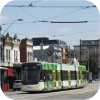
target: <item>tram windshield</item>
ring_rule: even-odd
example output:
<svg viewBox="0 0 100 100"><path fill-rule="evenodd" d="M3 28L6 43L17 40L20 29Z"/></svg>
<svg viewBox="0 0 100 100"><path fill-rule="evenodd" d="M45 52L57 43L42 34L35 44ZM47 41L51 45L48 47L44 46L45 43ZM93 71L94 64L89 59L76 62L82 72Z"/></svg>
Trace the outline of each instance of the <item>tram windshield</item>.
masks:
<svg viewBox="0 0 100 100"><path fill-rule="evenodd" d="M29 85L38 84L38 83L40 79L40 68L41 64L39 63L26 63L28 64L23 64L22 67L22 84L25 85Z"/></svg>

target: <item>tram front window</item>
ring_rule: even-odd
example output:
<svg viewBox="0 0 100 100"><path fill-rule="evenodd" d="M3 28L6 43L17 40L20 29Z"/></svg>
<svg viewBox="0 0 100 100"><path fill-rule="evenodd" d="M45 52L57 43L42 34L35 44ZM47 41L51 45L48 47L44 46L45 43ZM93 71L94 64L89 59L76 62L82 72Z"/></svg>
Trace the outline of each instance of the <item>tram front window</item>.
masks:
<svg viewBox="0 0 100 100"><path fill-rule="evenodd" d="M30 66L26 67L23 67L22 74L22 84L25 85L31 85L38 84L38 83L40 79L40 66Z"/></svg>

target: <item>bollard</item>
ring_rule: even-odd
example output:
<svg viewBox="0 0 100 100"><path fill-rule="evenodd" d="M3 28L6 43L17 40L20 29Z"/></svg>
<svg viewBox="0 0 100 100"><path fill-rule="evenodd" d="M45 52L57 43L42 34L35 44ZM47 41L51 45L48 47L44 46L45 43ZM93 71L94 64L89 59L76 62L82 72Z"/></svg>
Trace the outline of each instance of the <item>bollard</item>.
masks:
<svg viewBox="0 0 100 100"><path fill-rule="evenodd" d="M5 82L5 91L7 91L7 84Z"/></svg>

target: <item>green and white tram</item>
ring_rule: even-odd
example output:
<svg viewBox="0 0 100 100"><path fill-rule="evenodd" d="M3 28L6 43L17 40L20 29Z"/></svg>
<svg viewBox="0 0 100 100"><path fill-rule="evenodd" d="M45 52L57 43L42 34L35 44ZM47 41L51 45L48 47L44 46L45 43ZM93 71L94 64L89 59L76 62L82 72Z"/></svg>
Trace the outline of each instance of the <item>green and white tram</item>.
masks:
<svg viewBox="0 0 100 100"><path fill-rule="evenodd" d="M76 65L64 64L53 63L43 62L34 62L30 63L23 63L22 66L22 85L21 90L24 91L28 92L35 91L47 91L63 89L76 88L82 87L86 85L87 83L87 76L86 67L81 65L77 66Z"/></svg>

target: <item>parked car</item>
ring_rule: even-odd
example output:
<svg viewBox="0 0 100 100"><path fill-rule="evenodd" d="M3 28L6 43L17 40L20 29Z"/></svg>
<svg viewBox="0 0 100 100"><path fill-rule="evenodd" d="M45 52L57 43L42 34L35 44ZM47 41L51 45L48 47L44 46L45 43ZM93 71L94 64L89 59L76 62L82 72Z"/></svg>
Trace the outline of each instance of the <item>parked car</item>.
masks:
<svg viewBox="0 0 100 100"><path fill-rule="evenodd" d="M20 91L21 90L21 86L22 84L21 80L15 80L13 84L13 91L17 90Z"/></svg>

